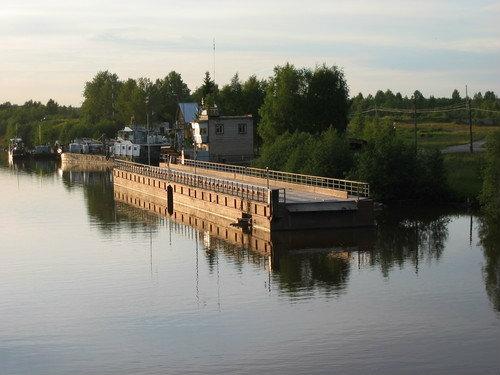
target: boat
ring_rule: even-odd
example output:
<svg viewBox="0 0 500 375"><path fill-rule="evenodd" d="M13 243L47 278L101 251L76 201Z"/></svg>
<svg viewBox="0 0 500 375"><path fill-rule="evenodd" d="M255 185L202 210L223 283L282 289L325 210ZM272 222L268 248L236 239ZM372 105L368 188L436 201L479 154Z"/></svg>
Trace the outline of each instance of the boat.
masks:
<svg viewBox="0 0 500 375"><path fill-rule="evenodd" d="M21 138L13 138L9 140L9 144L8 151L9 159L13 160L25 158L28 154L26 151L24 144Z"/></svg>
<svg viewBox="0 0 500 375"><path fill-rule="evenodd" d="M54 161L57 157L57 155L49 145L36 145L34 149L32 150L31 155L33 159L42 159L47 160L54 159Z"/></svg>
<svg viewBox="0 0 500 375"><path fill-rule="evenodd" d="M111 151L114 157L121 159L129 160L140 163L158 165L160 158L161 148L170 145L168 133L169 129L169 123L163 123L153 130L137 125L126 126L118 132L117 138L114 142Z"/></svg>

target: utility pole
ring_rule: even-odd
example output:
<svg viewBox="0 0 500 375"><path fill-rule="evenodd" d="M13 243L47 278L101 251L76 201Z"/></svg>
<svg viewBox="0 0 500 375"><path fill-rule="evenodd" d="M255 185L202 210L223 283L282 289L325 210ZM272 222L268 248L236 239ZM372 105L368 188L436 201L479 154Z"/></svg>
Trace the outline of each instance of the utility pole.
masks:
<svg viewBox="0 0 500 375"><path fill-rule="evenodd" d="M41 128L41 124L46 118L47 117L43 117L40 121L38 125L38 130L39 145L42 145L42 137Z"/></svg>
<svg viewBox="0 0 500 375"><path fill-rule="evenodd" d="M413 112L414 122L414 140L415 154L417 151L417 114L416 103L416 99L414 96L413 100L414 114Z"/></svg>
<svg viewBox="0 0 500 375"><path fill-rule="evenodd" d="M473 153L473 141L472 122L472 116L471 109L470 100L468 96L468 88L466 84L466 106L468 113L469 132L470 134L470 152Z"/></svg>

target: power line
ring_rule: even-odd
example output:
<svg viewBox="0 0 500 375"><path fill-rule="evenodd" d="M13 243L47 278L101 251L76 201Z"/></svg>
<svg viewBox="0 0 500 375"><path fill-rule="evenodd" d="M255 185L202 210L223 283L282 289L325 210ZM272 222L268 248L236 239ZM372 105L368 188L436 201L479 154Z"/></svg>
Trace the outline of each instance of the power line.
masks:
<svg viewBox="0 0 500 375"><path fill-rule="evenodd" d="M398 113L403 114L414 114L415 111L411 109L402 109L382 107L374 107L357 113L364 114L374 112ZM466 110L466 106L461 106L436 108L418 109L416 110L417 114L435 113L440 112L451 112L455 111Z"/></svg>
<svg viewBox="0 0 500 375"><path fill-rule="evenodd" d="M500 113L500 110L492 110L486 109L476 108L472 107L471 109L477 111L481 111L495 113Z"/></svg>

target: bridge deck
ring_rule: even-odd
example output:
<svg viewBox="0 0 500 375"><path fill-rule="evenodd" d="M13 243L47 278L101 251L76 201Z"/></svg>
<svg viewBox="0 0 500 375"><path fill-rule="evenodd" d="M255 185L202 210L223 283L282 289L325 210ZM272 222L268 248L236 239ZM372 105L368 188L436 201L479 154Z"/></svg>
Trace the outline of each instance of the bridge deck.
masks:
<svg viewBox="0 0 500 375"><path fill-rule="evenodd" d="M269 181L269 189L284 189L286 192L286 203L308 203L331 202L354 202L358 199L357 197L339 198L325 193L308 191L303 189L298 185L295 187L286 186L278 181ZM196 170L196 175L207 177L216 177L219 173L215 171L198 167ZM231 178L232 181L243 183L248 183L248 179L246 175L234 174ZM261 187L262 188L267 188L267 180L259 181L263 179L253 179L252 185ZM170 170L186 171L186 167L178 164L170 164ZM189 168L189 173L194 173L194 168Z"/></svg>

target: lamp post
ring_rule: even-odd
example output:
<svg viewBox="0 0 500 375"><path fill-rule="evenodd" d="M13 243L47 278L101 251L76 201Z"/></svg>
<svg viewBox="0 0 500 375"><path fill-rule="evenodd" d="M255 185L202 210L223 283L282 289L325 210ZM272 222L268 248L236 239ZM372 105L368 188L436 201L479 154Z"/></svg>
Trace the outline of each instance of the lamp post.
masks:
<svg viewBox="0 0 500 375"><path fill-rule="evenodd" d="M148 165L151 165L150 145L149 138L149 112L148 108L149 100L149 96L146 96L146 111L147 129L147 136L146 141L147 139L148 160Z"/></svg>
<svg viewBox="0 0 500 375"><path fill-rule="evenodd" d="M197 150L196 141L193 141L193 147L194 163L194 173L196 176L196 168L197 162L196 164L197 158Z"/></svg>

